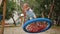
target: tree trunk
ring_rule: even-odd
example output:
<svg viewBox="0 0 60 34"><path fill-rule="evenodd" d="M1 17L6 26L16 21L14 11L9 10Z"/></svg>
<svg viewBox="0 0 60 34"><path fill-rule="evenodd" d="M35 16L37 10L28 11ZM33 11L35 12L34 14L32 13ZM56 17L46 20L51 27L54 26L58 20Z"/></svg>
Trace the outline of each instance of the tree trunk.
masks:
<svg viewBox="0 0 60 34"><path fill-rule="evenodd" d="M48 13L48 18L51 18L51 16L53 12L51 11L54 11L54 0L53 1L52 5L51 3L51 8L49 14Z"/></svg>
<svg viewBox="0 0 60 34"><path fill-rule="evenodd" d="M60 26L60 19L58 18L60 18L58 14L56 18L57 19L56 22L57 26Z"/></svg>
<svg viewBox="0 0 60 34"><path fill-rule="evenodd" d="M13 17L12 18L14 22L15 27L16 25L16 23Z"/></svg>
<svg viewBox="0 0 60 34"><path fill-rule="evenodd" d="M4 28L5 22L6 10L6 0L3 0L3 15L2 26L1 34L4 34Z"/></svg>
<svg viewBox="0 0 60 34"><path fill-rule="evenodd" d="M0 7L2 3L2 0L0 0Z"/></svg>
<svg viewBox="0 0 60 34"><path fill-rule="evenodd" d="M23 3L22 0L20 0L20 4L21 8L23 7Z"/></svg>
<svg viewBox="0 0 60 34"><path fill-rule="evenodd" d="M44 12L42 12L42 18L46 17L44 16Z"/></svg>

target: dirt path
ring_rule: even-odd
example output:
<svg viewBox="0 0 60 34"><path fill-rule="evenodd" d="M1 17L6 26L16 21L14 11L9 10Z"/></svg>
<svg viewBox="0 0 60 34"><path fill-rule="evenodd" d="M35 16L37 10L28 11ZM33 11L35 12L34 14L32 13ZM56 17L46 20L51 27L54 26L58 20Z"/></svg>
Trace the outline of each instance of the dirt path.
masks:
<svg viewBox="0 0 60 34"><path fill-rule="evenodd" d="M4 29L4 34L27 34L26 31L25 33L21 27L8 27ZM40 33L38 34L60 34L60 30L58 29L59 30L52 28L47 31Z"/></svg>
<svg viewBox="0 0 60 34"><path fill-rule="evenodd" d="M0 34L1 32L1 27L0 29Z"/></svg>

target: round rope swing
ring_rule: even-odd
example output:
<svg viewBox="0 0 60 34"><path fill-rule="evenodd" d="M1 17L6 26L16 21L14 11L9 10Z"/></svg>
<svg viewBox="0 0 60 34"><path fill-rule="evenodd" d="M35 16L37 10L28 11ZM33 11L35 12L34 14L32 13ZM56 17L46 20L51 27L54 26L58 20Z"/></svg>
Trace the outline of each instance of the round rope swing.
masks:
<svg viewBox="0 0 60 34"><path fill-rule="evenodd" d="M37 19L33 19L26 22L25 23L23 26L23 30L26 32L31 33L36 33L43 32L49 29L49 27L50 29L52 25L52 21L50 19L46 18L35 18Z"/></svg>

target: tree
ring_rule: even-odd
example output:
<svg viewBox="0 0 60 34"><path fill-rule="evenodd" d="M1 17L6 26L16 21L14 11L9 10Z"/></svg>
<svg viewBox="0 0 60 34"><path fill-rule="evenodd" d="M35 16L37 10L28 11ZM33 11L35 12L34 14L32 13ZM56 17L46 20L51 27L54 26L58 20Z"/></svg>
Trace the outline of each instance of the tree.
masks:
<svg viewBox="0 0 60 34"><path fill-rule="evenodd" d="M54 11L56 15L56 18L55 18L58 26L59 24L60 26L60 0L55 0L55 6Z"/></svg>
<svg viewBox="0 0 60 34"><path fill-rule="evenodd" d="M12 1L8 0L6 0L6 15L5 19L8 19L6 20L11 19L9 18L15 19L11 17L13 17L14 10L16 10L16 3ZM4 14L3 13L3 2L2 0L2 5L0 7L0 15ZM15 24L15 21L13 20L14 22Z"/></svg>
<svg viewBox="0 0 60 34"><path fill-rule="evenodd" d="M54 20L57 21L57 25L59 25L58 21L60 20L60 0L25 0L24 2L25 4L25 2L28 3L31 8L33 8L34 11L38 18L39 17L43 17L50 18L53 22Z"/></svg>

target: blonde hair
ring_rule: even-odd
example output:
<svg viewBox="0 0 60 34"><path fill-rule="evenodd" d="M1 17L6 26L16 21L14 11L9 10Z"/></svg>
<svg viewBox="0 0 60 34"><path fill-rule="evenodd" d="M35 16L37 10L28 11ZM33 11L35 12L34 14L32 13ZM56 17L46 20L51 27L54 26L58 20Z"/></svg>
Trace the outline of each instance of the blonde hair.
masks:
<svg viewBox="0 0 60 34"><path fill-rule="evenodd" d="M29 9L30 8L28 4L29 3L24 3L23 6L23 11L25 11Z"/></svg>
<svg viewBox="0 0 60 34"><path fill-rule="evenodd" d="M24 7L29 7L28 3L24 3L23 6Z"/></svg>

